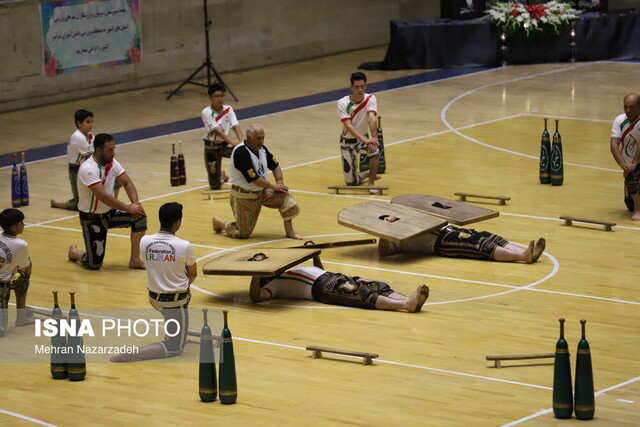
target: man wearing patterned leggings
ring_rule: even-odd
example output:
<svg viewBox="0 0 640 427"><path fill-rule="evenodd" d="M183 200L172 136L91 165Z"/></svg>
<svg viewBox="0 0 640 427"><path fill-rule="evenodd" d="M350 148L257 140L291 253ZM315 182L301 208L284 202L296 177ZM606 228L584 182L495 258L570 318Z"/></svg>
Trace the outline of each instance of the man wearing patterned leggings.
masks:
<svg viewBox="0 0 640 427"><path fill-rule="evenodd" d="M366 93L366 77L364 73L358 72L352 74L350 78L352 94L341 98L338 102L338 112L343 128L340 138L340 145L342 158L344 179L347 185L359 185L364 179L368 179L368 185L373 187L378 169L380 156L378 145L377 125L376 121L377 111L377 101L375 95ZM369 156L369 170L362 173L359 169L359 157L361 153ZM379 194L378 190L370 189L369 194Z"/></svg>
<svg viewBox="0 0 640 427"><path fill-rule="evenodd" d="M511 243L502 237L489 232L470 229L459 228L451 225L447 225L441 229L399 244L385 239L379 239L378 250L380 256L387 256L402 252L425 254L433 254L445 257L489 260L493 261L510 262L522 261L530 264L536 262L542 254L546 246L545 238L540 238L536 241L531 240L528 247L524 249ZM384 220L392 222L398 219L391 216L385 216Z"/></svg>
<svg viewBox="0 0 640 427"><path fill-rule="evenodd" d="M234 221L225 221L215 215L212 219L213 230L217 233L223 233L232 238L246 239L251 235L256 225L262 206L274 209L278 209L283 220L286 237L294 239L302 239L302 235L298 234L293 228L292 221L300 212L299 206L284 183L283 174L278 162L268 149L264 146L265 134L263 127L257 124L252 124L247 128L245 141L234 148L231 158L231 166L230 171L232 188L230 192L230 202L235 219ZM276 183L270 182L267 178L267 170L272 170Z"/></svg>
<svg viewBox="0 0 640 427"><path fill-rule="evenodd" d="M429 296L429 289L427 285L420 285L410 297L395 291L386 283L363 279L357 276L347 276L340 273L332 273L323 269L319 257L314 257L314 266L301 266L288 271L276 277L253 277L250 286L250 298L253 303L279 298L314 300L327 304L358 308L386 310L401 310L414 313L420 311Z"/></svg>

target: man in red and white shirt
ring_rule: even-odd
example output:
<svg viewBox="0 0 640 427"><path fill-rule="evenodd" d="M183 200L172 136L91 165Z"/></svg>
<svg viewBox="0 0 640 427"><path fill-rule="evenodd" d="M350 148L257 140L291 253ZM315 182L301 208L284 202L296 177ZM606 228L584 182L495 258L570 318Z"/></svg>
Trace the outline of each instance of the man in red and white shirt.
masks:
<svg viewBox="0 0 640 427"><path fill-rule="evenodd" d="M623 103L624 113L616 117L613 123L610 142L610 147L612 155L623 171L623 175L625 179L625 192L624 201L629 211L633 212L632 220L640 220L640 150L638 150L638 142L640 142L640 95L636 93L630 93L625 96Z"/></svg>
<svg viewBox="0 0 640 427"><path fill-rule="evenodd" d="M107 134L99 134L94 138L94 154L81 165L78 174L79 185L78 189L79 195L78 210L86 248L86 252L80 251L75 244L70 245L68 256L70 260L80 261L84 267L92 270L99 269L102 265L106 250L107 231L111 228L131 228L131 251L129 263L129 268L136 269L144 269L144 264L140 258L139 243L147 228L147 220L144 209L139 201L137 191L133 183L119 162L114 159L115 153L115 142L112 136ZM116 181L122 184L131 202L126 204L114 197L114 186Z"/></svg>
<svg viewBox="0 0 640 427"><path fill-rule="evenodd" d="M226 181L228 178L222 169L222 157L229 157L231 150L237 145L243 141L243 138L236 115L232 107L228 105L224 105L224 88L219 84L213 84L208 90L210 105L204 108L201 113L205 129L205 133L203 137L205 149L204 150L205 162L209 183L211 189L219 189L221 185L221 181ZM236 139L231 138L231 129L234 132Z"/></svg>
<svg viewBox="0 0 640 427"><path fill-rule="evenodd" d="M372 187L377 176L380 155L378 145L377 125L376 121L377 111L377 102L374 94L366 94L366 77L364 73L354 72L350 78L352 94L341 98L338 102L338 114L343 125L343 129L340 139L340 144L343 163L343 174L347 185L359 185L363 179L368 178L368 185ZM366 154L369 158L369 171L359 172L359 153ZM369 194L379 194L378 190L370 189Z"/></svg>

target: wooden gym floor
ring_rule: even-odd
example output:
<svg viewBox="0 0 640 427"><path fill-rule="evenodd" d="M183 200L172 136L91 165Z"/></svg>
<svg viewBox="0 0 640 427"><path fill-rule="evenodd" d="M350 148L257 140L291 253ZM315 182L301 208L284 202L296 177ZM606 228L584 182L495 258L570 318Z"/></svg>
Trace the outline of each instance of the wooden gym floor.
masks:
<svg viewBox="0 0 640 427"><path fill-rule="evenodd" d="M327 186L342 183L337 138L340 128L334 101L241 121L243 126L257 120L265 126L268 146L282 163L286 182L303 209L294 222L295 229L316 243L367 237L337 224L338 210L365 200L387 200L401 194L424 193L450 198L458 191L511 196L507 206L478 201L469 202L501 211L500 216L475 225L522 245L544 235L548 250L536 265L512 264L403 255L380 259L373 245L322 250L325 269L387 281L395 290L408 294L423 282L430 286L432 295L420 314L349 309L310 302L281 300L255 305L247 303L248 279L239 277L198 276L190 308L229 309L238 376L238 403L231 406L198 401L196 363L89 363L85 382L53 381L45 363L3 364L1 377L5 392L0 408L0 423L11 425L49 424L54 425L151 425L223 423L227 425L567 425L551 413L553 366L550 359L505 362L500 370L484 359L488 355L554 352L560 316L566 318L566 335L575 368L575 350L580 338L580 319L587 319L587 338L591 346L596 393L596 418L589 425L637 425L640 411L640 342L638 338L640 294L635 271L640 224L631 221L622 201L622 177L608 150L612 118L621 113L623 95L640 87L640 63L599 62L505 67L377 93L385 137L388 170L379 183L391 187L384 196L330 195ZM66 308L68 291L76 291L79 310L130 308L148 309L145 272L126 270L129 247L127 230L112 230L102 271L86 271L66 259L68 245L82 242L77 216L70 212L49 208L49 199L69 197L64 157L28 163L32 203L24 209L29 226L25 232L34 266L28 304L49 309L52 290L59 290ZM168 200L185 205L185 221L179 235L195 244L200 268L218 253L243 247L288 247L298 243L283 238L282 222L276 212L264 209L252 238L237 241L211 232L211 215L232 216L227 199L208 200L200 193L206 186L199 129L118 146L117 156L135 182L149 217L149 233L158 230L157 208ZM114 133L198 117L207 100L203 89L191 85L169 101L163 99L174 85L0 114L1 155L65 141L73 129L72 111L83 107L95 112L95 131ZM359 63L383 58L384 47L223 76L241 101L226 100L237 109L343 88ZM565 185L555 188L538 183L538 156L543 117L559 118L565 159ZM381 354L371 367L341 356L312 359L307 344ZM188 181L185 187L170 187L168 169L171 142L183 141ZM613 232L585 224L563 227L561 214L617 222ZM33 337L33 327L10 328L0 344L6 355L14 344ZM425 71L368 72L370 84ZM0 169L4 207L10 206L10 168ZM183 359L197 355L198 345L188 344Z"/></svg>

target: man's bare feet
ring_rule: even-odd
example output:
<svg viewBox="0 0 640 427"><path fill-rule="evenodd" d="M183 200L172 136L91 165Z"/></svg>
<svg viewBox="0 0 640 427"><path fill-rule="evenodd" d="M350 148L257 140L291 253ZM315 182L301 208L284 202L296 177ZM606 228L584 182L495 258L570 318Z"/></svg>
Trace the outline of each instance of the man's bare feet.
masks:
<svg viewBox="0 0 640 427"><path fill-rule="evenodd" d="M383 257L391 255L398 253L399 249L399 245L394 242L384 239L380 238L378 244L378 249L379 255Z"/></svg>
<svg viewBox="0 0 640 427"><path fill-rule="evenodd" d="M130 260L129 265L129 269L137 269L146 270L146 268L144 265L143 261L139 259L135 259L137 260Z"/></svg>
<svg viewBox="0 0 640 427"><path fill-rule="evenodd" d="M226 223L225 221L220 218L216 216L212 216L212 226L215 233L222 233L224 230Z"/></svg>
<svg viewBox="0 0 640 427"><path fill-rule="evenodd" d="M543 238L539 238L536 242L534 246L533 253L532 262L536 263L544 251L546 247L546 240Z"/></svg>
<svg viewBox="0 0 640 427"><path fill-rule="evenodd" d="M22 316L18 316L17 318L16 316L16 326L23 326L32 325L37 322L36 321L33 317Z"/></svg>
<svg viewBox="0 0 640 427"><path fill-rule="evenodd" d="M77 250L77 245L73 244L72 243L69 247L68 254L68 259L72 261L78 261L77 255L78 249Z"/></svg>
<svg viewBox="0 0 640 427"><path fill-rule="evenodd" d="M220 182L223 183L228 181L230 177L229 176L223 169L221 172Z"/></svg>
<svg viewBox="0 0 640 427"><path fill-rule="evenodd" d="M631 219L632 220L636 221L640 221L640 211L635 211Z"/></svg>
<svg viewBox="0 0 640 427"><path fill-rule="evenodd" d="M533 255L535 242L532 239L529 244L523 255L525 261L528 265L536 261L533 260Z"/></svg>
<svg viewBox="0 0 640 427"><path fill-rule="evenodd" d="M33 316L33 312L29 308L23 307L17 309L16 319L15 322L15 326L19 327L20 326L30 325L35 323L35 320Z"/></svg>
<svg viewBox="0 0 640 427"><path fill-rule="evenodd" d="M408 312L413 313L417 312L420 300L420 296L419 287L408 299L406 303L405 308Z"/></svg>
<svg viewBox="0 0 640 427"><path fill-rule="evenodd" d="M417 290L418 294L418 304L415 312L419 312L424 304L427 300L429 298L429 294L430 290L428 286L424 284L420 286L419 286Z"/></svg>
<svg viewBox="0 0 640 427"><path fill-rule="evenodd" d="M287 232L286 237L297 240L302 240L304 237L300 234L296 232L291 232L293 233L288 233Z"/></svg>
<svg viewBox="0 0 640 427"><path fill-rule="evenodd" d="M65 206L65 204L56 200L52 199L50 199L50 206L54 208L64 208Z"/></svg>

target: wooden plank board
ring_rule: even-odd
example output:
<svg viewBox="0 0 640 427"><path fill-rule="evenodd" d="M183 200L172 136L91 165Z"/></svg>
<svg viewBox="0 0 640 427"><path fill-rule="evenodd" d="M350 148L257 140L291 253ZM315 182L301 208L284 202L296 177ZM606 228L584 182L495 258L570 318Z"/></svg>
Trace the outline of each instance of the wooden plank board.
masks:
<svg viewBox="0 0 640 427"><path fill-rule="evenodd" d="M311 241L307 241L304 245L291 247L293 249L302 248L306 248L313 249L311 248L319 249L350 246L369 244L375 244L377 239L358 239L360 240L339 241L335 242L317 243Z"/></svg>
<svg viewBox="0 0 640 427"><path fill-rule="evenodd" d="M399 243L423 235L446 225L447 221L429 214L397 204L380 201L371 201L350 206L340 211L338 215L338 223L342 225ZM390 222L379 218L384 215L393 216L400 219L394 222Z"/></svg>
<svg viewBox="0 0 640 427"><path fill-rule="evenodd" d="M335 190L335 194L339 194L339 190L350 191L358 191L362 192L371 190L371 189L379 191L379 195L382 195L385 190L388 190L388 186L361 186L339 185L335 185L333 186L329 186L326 188Z"/></svg>
<svg viewBox="0 0 640 427"><path fill-rule="evenodd" d="M211 260L206 263L203 267L203 274L208 275L227 275L250 276L276 276L293 267L320 254L320 249L264 248L247 248L242 250L225 254ZM250 261L250 259L261 252L268 257L261 261Z"/></svg>
<svg viewBox="0 0 640 427"><path fill-rule="evenodd" d="M457 225L464 225L480 221L499 216L499 212L461 202L426 194L408 194L392 198L391 203L411 207L448 220L451 223Z"/></svg>

